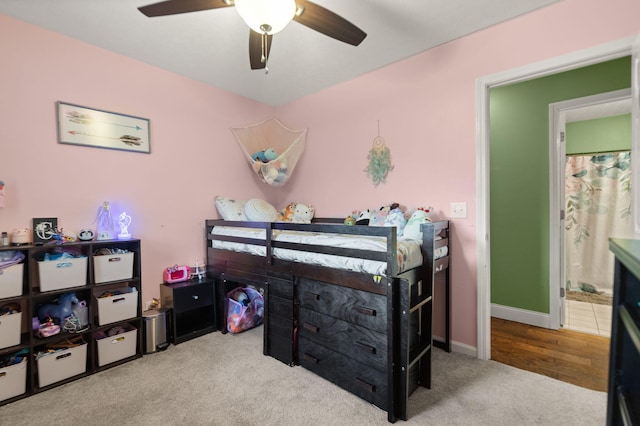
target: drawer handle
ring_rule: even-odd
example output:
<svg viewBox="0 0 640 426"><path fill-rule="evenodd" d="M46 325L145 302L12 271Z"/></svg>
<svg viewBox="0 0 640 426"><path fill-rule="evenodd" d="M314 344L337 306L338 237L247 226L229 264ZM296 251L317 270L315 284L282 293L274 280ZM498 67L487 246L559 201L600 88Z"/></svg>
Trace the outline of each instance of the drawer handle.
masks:
<svg viewBox="0 0 640 426"><path fill-rule="evenodd" d="M303 327L307 330L314 333L319 333L319 327L309 323L304 323Z"/></svg>
<svg viewBox="0 0 640 426"><path fill-rule="evenodd" d="M199 298L199 296L197 295L192 295L192 299L194 300L198 300Z"/></svg>
<svg viewBox="0 0 640 426"><path fill-rule="evenodd" d="M439 272L443 270L444 268L444 264L440 264L436 269L435 272Z"/></svg>
<svg viewBox="0 0 640 426"><path fill-rule="evenodd" d="M376 354L377 351L375 347L369 345L361 342L355 342L356 347L365 352L372 354Z"/></svg>
<svg viewBox="0 0 640 426"><path fill-rule="evenodd" d="M317 358L307 353L304 353L303 355L305 359L312 362L316 364L318 364L320 360Z"/></svg>
<svg viewBox="0 0 640 426"><path fill-rule="evenodd" d="M316 300L316 301L320 299L320 295L318 294L307 291L306 290L304 297L306 299L312 300Z"/></svg>
<svg viewBox="0 0 640 426"><path fill-rule="evenodd" d="M7 374L7 372L3 371L4 372L0 372L0 378L6 376Z"/></svg>
<svg viewBox="0 0 640 426"><path fill-rule="evenodd" d="M118 262L122 259L119 257L112 257L114 258L110 258L109 257L108 262Z"/></svg>
<svg viewBox="0 0 640 426"><path fill-rule="evenodd" d="M377 314L375 309L368 308L359 306L355 306L354 309L357 312L364 315L371 316L376 316L376 314Z"/></svg>
<svg viewBox="0 0 640 426"><path fill-rule="evenodd" d="M373 393L377 390L376 389L375 385L373 385L357 377L355 379L356 386L357 385L363 388L369 392Z"/></svg>
<svg viewBox="0 0 640 426"><path fill-rule="evenodd" d="M117 298L112 300L112 303L116 303L125 301L127 299L123 297L121 298Z"/></svg>
<svg viewBox="0 0 640 426"><path fill-rule="evenodd" d="M67 352L67 353L57 356L56 359L57 360L65 358L71 356L72 354L71 352Z"/></svg>

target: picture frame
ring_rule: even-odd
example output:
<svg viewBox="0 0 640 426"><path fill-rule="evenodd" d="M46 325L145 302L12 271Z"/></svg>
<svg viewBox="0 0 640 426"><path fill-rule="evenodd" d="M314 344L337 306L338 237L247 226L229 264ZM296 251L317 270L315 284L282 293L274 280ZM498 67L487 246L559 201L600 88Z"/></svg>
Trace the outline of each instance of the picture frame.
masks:
<svg viewBox="0 0 640 426"><path fill-rule="evenodd" d="M33 242L34 245L47 243L53 240L53 236L57 231L58 225L57 218L32 218Z"/></svg>
<svg viewBox="0 0 640 426"><path fill-rule="evenodd" d="M150 154L150 138L149 119L118 113L96 109L74 104L57 101L57 119L58 143L127 151Z"/></svg>

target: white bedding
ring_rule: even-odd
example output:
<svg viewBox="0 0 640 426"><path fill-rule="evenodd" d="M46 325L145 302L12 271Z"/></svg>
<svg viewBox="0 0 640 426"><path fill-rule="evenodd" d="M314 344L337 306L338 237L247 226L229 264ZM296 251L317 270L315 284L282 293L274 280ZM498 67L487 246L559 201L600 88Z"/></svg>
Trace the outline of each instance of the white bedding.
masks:
<svg viewBox="0 0 640 426"><path fill-rule="evenodd" d="M387 245L385 237L291 231L280 231L274 230L272 236L273 241L304 243L307 244L385 252ZM387 263L379 261L278 248L274 248L273 254L275 258L308 264L379 275L385 275ZM398 238L397 242L398 262L399 272L411 269L422 264L421 241L412 239ZM212 229L211 234L258 239L262 240L266 239L266 230L257 228L244 228L221 226L217 226ZM262 256L266 256L266 248L258 245L212 240L212 247L247 253ZM447 247L437 248L434 254L436 259L447 255L448 251Z"/></svg>

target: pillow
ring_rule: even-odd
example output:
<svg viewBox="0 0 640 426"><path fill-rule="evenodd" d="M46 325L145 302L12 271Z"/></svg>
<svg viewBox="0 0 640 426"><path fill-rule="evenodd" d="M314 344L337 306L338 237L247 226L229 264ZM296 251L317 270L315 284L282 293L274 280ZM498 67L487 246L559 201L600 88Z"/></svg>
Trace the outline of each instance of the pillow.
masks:
<svg viewBox="0 0 640 426"><path fill-rule="evenodd" d="M219 214L224 220L235 221L247 221L248 219L245 214L244 210L245 206L245 201L236 200L225 197L219 196L215 196L215 204Z"/></svg>
<svg viewBox="0 0 640 426"><path fill-rule="evenodd" d="M276 209L272 205L265 201L260 199L251 199L246 202L244 210L246 216L249 221L264 222L273 222L277 221L278 217L278 213Z"/></svg>
<svg viewBox="0 0 640 426"><path fill-rule="evenodd" d="M407 220L405 217L404 212L399 208L395 208L389 212L384 222L384 226L394 227L393 226L397 227L397 236L402 236Z"/></svg>
<svg viewBox="0 0 640 426"><path fill-rule="evenodd" d="M420 224L431 221L428 215L428 211L421 209L415 211L407 222L402 235L403 237L417 239L422 239L422 233L420 229Z"/></svg>

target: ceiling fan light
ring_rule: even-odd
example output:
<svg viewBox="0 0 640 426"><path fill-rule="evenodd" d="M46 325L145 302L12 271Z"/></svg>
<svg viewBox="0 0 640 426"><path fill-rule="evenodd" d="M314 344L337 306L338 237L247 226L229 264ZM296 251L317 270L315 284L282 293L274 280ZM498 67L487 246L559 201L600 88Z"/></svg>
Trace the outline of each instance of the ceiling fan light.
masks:
<svg viewBox="0 0 640 426"><path fill-rule="evenodd" d="M296 11L296 7L295 0L235 0L235 7L238 13L245 22L252 30L261 34L265 33L271 35L281 31L293 18Z"/></svg>

